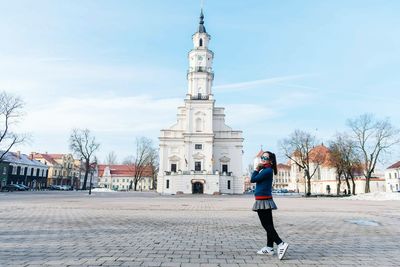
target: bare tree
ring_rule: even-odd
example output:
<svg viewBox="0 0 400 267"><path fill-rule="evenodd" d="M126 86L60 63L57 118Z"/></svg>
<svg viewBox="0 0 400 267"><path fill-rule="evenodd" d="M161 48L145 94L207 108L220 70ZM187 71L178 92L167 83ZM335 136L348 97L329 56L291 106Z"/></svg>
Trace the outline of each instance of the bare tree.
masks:
<svg viewBox="0 0 400 267"><path fill-rule="evenodd" d="M330 145L331 157L331 161L336 168L337 175L337 179L344 177L347 187L347 191L350 195L350 193L355 194L355 184L354 177L356 173L360 166L360 156L356 149L356 145L355 141L351 139L349 135L345 133L338 133ZM340 188L340 181L338 181L338 191ZM349 178L352 182L352 186L350 186Z"/></svg>
<svg viewBox="0 0 400 267"><path fill-rule="evenodd" d="M21 98L11 95L3 91L4 92L0 92L0 163L4 157L11 149L14 145L19 144L25 141L26 135L15 133L12 128L19 120L23 115L22 111L24 104Z"/></svg>
<svg viewBox="0 0 400 267"><path fill-rule="evenodd" d="M132 188L132 183L134 191L137 191L137 186L140 181L145 177L144 174L148 174L149 171L153 171L151 165L153 160L154 162L155 149L151 140L145 137L136 138L136 154L131 165L134 175L130 188Z"/></svg>
<svg viewBox="0 0 400 267"><path fill-rule="evenodd" d="M127 165L133 165L134 163L134 158L133 156L129 156L125 158L122 162L122 164Z"/></svg>
<svg viewBox="0 0 400 267"><path fill-rule="evenodd" d="M337 191L337 195L341 194L340 193L341 180L343 175L344 175L345 169L345 162L344 164L345 159L344 152L345 154L345 149L342 137L339 133L334 140L331 143L329 147L330 149L330 159L333 166L335 167L336 171Z"/></svg>
<svg viewBox="0 0 400 267"><path fill-rule="evenodd" d="M159 163L158 150L154 148L153 149L151 153L152 153L149 164L150 167L152 172L152 187L153 189L157 189L157 176L159 169Z"/></svg>
<svg viewBox="0 0 400 267"><path fill-rule="evenodd" d="M321 164L325 161L325 155L316 151L313 151L317 144L316 137L307 132L299 130L295 130L288 138L284 139L280 142L281 149L283 150L285 156L297 165L300 169L304 171L304 176L307 181L306 191L306 195L309 196L311 195L311 180Z"/></svg>
<svg viewBox="0 0 400 267"><path fill-rule="evenodd" d="M107 155L106 160L106 164L109 165L117 164L117 156L115 152L113 151L112 151Z"/></svg>
<svg viewBox="0 0 400 267"><path fill-rule="evenodd" d="M90 131L87 129L73 129L73 130L70 136L70 148L76 155L84 160L85 164L85 171L84 182L81 190L86 190L87 181L88 177L88 174L90 170L91 158L96 150L98 150L100 144L95 141L95 137L90 135Z"/></svg>
<svg viewBox="0 0 400 267"><path fill-rule="evenodd" d="M348 120L347 124L353 132L354 139L356 142L356 146L362 156L363 170L363 174L366 180L365 189L365 193L370 193L370 180L375 169L378 159L385 153L387 153L390 147L400 142L399 131L390 122L388 118L381 120L377 119L371 114L363 114L356 118Z"/></svg>

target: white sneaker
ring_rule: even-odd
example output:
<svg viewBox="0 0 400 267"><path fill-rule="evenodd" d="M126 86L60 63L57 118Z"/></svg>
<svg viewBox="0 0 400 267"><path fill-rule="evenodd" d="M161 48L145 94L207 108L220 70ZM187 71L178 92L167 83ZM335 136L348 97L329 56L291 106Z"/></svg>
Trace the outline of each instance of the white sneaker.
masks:
<svg viewBox="0 0 400 267"><path fill-rule="evenodd" d="M283 259L283 258L285 255L288 248L289 244L288 244L284 242L282 242L282 243L278 245L278 254L279 260Z"/></svg>
<svg viewBox="0 0 400 267"><path fill-rule="evenodd" d="M266 246L266 247L261 248L258 252L257 250L257 254L262 255L274 255L274 249L271 247Z"/></svg>

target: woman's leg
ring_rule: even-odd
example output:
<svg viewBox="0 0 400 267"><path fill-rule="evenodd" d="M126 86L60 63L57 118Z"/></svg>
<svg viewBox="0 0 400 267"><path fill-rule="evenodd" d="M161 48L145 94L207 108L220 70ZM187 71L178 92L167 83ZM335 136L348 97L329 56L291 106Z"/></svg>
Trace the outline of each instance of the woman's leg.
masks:
<svg viewBox="0 0 400 267"><path fill-rule="evenodd" d="M257 212L260 219L262 225L266 231L267 233L267 246L269 247L273 247L273 243L280 244L282 241L276 231L273 224L272 212L271 208L266 210L258 210Z"/></svg>

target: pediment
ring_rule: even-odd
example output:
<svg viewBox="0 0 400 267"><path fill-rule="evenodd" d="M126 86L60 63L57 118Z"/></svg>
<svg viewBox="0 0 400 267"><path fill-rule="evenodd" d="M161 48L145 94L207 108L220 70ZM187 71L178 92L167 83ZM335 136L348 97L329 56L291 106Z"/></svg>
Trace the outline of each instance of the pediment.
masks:
<svg viewBox="0 0 400 267"><path fill-rule="evenodd" d="M228 157L224 156L220 158L219 161L222 162L229 162L231 159Z"/></svg>
<svg viewBox="0 0 400 267"><path fill-rule="evenodd" d="M205 157L205 155L199 152L198 152L194 154L193 153L193 158L196 159L204 159Z"/></svg>
<svg viewBox="0 0 400 267"><path fill-rule="evenodd" d="M173 155L169 157L169 160L172 161L180 161L180 157L177 156L177 155Z"/></svg>
<svg viewBox="0 0 400 267"><path fill-rule="evenodd" d="M206 114L205 113L201 111L197 111L196 113L193 113L197 116L206 116Z"/></svg>

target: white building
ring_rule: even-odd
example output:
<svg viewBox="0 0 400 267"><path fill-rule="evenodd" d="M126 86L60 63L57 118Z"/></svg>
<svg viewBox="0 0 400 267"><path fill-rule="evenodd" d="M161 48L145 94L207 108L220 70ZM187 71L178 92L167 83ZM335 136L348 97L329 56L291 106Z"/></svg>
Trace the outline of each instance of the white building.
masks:
<svg viewBox="0 0 400 267"><path fill-rule="evenodd" d="M337 194L338 189L337 186L337 172L331 160L330 151L325 145L319 145L312 149L310 156L310 170L316 172L311 179L311 194ZM291 160L291 178L288 186L290 190L294 188L301 193L305 192L307 180L304 177L304 171L299 169L299 167ZM385 180L379 173L374 173L374 177L370 178L370 192L384 192L385 190L384 186ZM355 187L355 194L364 193L366 181L361 172L359 171L354 173L355 177L354 181ZM348 193L348 188L345 179L341 176L341 184L339 189L339 193ZM317 165L314 157L325 159ZM349 179L350 189L352 192L353 188L352 181Z"/></svg>
<svg viewBox="0 0 400 267"><path fill-rule="evenodd" d="M169 128L162 130L159 138L160 142L160 167L158 176L157 191L166 194L186 193L185 194L197 193L212 194L216 193L243 194L244 184L242 176L242 152L243 144L242 131L234 131L225 124L224 108L216 107L212 92L212 86L214 75L212 68L214 53L208 49L210 37L204 26L204 17L201 11L199 29L192 37L194 48L188 53L189 67L187 74L188 86L188 91L184 100L184 105L178 108L177 123Z"/></svg>
<svg viewBox="0 0 400 267"><path fill-rule="evenodd" d="M400 161L399 161L394 164L390 166L385 170L386 190L387 192L391 192L398 191L400 190Z"/></svg>
<svg viewBox="0 0 400 267"><path fill-rule="evenodd" d="M102 188L108 188L119 191L124 191L133 190L134 186L135 167L132 165L104 165L100 164L98 167L98 186ZM136 189L140 191L148 191L153 189L152 182L151 168L146 168L143 173L143 177L139 180Z"/></svg>

